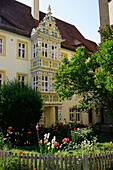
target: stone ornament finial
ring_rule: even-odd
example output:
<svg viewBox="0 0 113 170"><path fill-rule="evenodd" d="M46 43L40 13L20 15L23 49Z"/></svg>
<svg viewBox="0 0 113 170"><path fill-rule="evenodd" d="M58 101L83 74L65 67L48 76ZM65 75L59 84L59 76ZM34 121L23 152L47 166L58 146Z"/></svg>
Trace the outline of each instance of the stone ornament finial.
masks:
<svg viewBox="0 0 113 170"><path fill-rule="evenodd" d="M48 13L51 13L51 6L49 4L48 9Z"/></svg>

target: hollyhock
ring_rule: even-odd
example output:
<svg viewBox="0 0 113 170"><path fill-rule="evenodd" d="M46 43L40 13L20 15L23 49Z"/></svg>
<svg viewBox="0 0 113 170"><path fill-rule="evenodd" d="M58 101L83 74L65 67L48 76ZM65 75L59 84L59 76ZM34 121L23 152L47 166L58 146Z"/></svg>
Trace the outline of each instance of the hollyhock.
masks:
<svg viewBox="0 0 113 170"><path fill-rule="evenodd" d="M40 144L44 143L43 142L42 138L40 141Z"/></svg>
<svg viewBox="0 0 113 170"><path fill-rule="evenodd" d="M59 144L59 143L55 141L54 144L54 146L58 146Z"/></svg>
<svg viewBox="0 0 113 170"><path fill-rule="evenodd" d="M46 145L48 143L48 139L46 139L45 141Z"/></svg>
<svg viewBox="0 0 113 170"><path fill-rule="evenodd" d="M9 130L12 130L12 127L8 127Z"/></svg>
<svg viewBox="0 0 113 170"><path fill-rule="evenodd" d="M37 132L39 129L39 125L37 123L36 128Z"/></svg>
<svg viewBox="0 0 113 170"><path fill-rule="evenodd" d="M65 138L61 141L64 143L68 142L69 140L69 138Z"/></svg>

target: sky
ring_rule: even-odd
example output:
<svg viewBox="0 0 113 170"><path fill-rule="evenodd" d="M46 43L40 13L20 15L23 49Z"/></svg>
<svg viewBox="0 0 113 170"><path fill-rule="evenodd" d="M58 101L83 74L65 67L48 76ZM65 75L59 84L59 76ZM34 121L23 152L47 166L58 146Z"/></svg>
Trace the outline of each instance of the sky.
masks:
<svg viewBox="0 0 113 170"><path fill-rule="evenodd" d="M71 24L75 26L82 34L85 38L93 41L97 43L97 45L100 41L100 36L98 32L100 24L99 13L99 7L98 0L39 0L39 10L43 12L47 13L47 9L49 5L51 6L52 16L58 18ZM29 6L32 6L32 0L16 0L18 1L25 4Z"/></svg>

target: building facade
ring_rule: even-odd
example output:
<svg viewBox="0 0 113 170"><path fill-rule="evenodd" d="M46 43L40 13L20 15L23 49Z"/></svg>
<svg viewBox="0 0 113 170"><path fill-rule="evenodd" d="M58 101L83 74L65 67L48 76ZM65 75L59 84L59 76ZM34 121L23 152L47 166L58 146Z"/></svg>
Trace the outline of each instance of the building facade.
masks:
<svg viewBox="0 0 113 170"><path fill-rule="evenodd" d="M78 103L78 101L82 99L82 95L74 95L70 101L61 101L58 95L55 91L53 85L53 75L57 72L58 68L62 62L62 58L65 56L70 60L72 55L75 53L76 48L83 45L85 46L87 51L91 52L95 52L98 46L93 42L84 38L84 36L78 31L76 27L70 24L53 17L51 12L51 8L49 5L47 14L43 13L39 11L39 0L33 0L33 5L32 9L25 5L14 0L0 0L0 84L2 85L7 79L11 80L15 78L19 81L23 81L25 83L31 84L35 90L39 90L41 94L44 101L44 112L42 117L40 123L46 127L59 122L69 122L75 119L77 123L84 123L88 124L90 123L94 124L101 121L101 115L102 111L97 108L93 108L87 113L83 113L78 109L73 109L73 105Z"/></svg>

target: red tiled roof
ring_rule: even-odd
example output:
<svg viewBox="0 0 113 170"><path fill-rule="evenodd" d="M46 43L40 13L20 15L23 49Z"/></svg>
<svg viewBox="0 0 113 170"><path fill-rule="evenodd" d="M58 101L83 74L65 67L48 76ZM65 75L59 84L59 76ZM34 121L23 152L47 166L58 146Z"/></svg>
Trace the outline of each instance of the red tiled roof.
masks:
<svg viewBox="0 0 113 170"><path fill-rule="evenodd" d="M40 22L36 20L32 17L31 12L31 7L28 6L14 0L0 0L0 16L4 18L10 23L12 24L12 26L16 27L22 30L27 32L28 35L30 35L32 28L37 27L39 23ZM85 45L88 50L92 52L95 52L97 49L97 44L92 41L85 39L83 36L75 26L65 22L59 19L55 18L56 24L58 27L61 33L62 38L66 40L62 43L62 47L73 50L77 48L77 47L81 45ZM40 12L40 21L44 18L45 14L46 13Z"/></svg>

